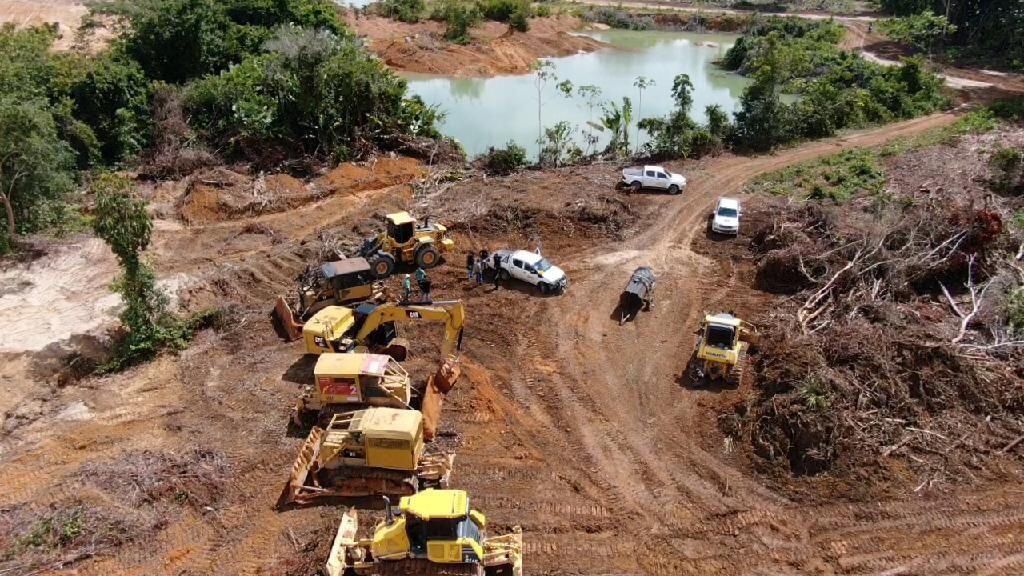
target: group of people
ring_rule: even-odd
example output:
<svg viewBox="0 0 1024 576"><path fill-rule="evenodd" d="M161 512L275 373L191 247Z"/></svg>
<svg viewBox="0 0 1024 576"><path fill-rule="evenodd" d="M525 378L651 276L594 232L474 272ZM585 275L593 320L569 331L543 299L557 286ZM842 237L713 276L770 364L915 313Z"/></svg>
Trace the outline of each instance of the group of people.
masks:
<svg viewBox="0 0 1024 576"><path fill-rule="evenodd" d="M467 280L475 281L477 285L483 285L485 271L491 268L486 261L490 253L487 250L483 249L477 254L472 251L467 251L466 260ZM499 276L496 270L492 270L493 274L492 279L496 289L499 284Z"/></svg>
<svg viewBox="0 0 1024 576"><path fill-rule="evenodd" d="M425 270L421 266L414 272L422 301L430 301L431 281ZM412 279L410 274L405 274L403 279L404 301L410 301L412 290Z"/></svg>

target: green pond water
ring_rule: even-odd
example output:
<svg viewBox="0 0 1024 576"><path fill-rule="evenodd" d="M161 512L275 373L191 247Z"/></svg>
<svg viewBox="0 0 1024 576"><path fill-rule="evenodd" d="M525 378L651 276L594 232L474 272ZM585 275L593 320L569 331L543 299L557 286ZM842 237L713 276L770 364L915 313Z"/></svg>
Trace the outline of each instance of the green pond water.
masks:
<svg viewBox="0 0 1024 576"><path fill-rule="evenodd" d="M742 77L720 69L712 63L722 58L737 36L733 35L646 31L610 30L586 34L611 45L596 52L551 59L558 81L569 80L574 86L593 85L600 87L602 101L612 100L621 103L622 97L629 96L633 103L633 122L630 132L631 144L636 138L636 119L667 115L673 107L671 89L673 78L680 73L688 73L694 86L692 116L697 121L705 121L704 108L717 103L730 113L736 110L739 97L748 81ZM533 157L538 150L537 91L534 75L503 76L488 78L458 78L443 76L405 73L411 92L421 96L425 102L438 106L446 115L440 126L442 133L457 139L471 157L486 151L489 146L501 146L510 140L524 146ZM542 94L542 120L545 127L566 120L574 127L577 141L583 143L582 130L592 130L587 124L588 120L599 123L600 105L590 112L584 99L575 95L566 99L549 80ZM642 109L638 110L639 92L633 84L638 75L653 79L656 84L643 92ZM609 137L594 130L602 149ZM641 130L641 142L647 139Z"/></svg>

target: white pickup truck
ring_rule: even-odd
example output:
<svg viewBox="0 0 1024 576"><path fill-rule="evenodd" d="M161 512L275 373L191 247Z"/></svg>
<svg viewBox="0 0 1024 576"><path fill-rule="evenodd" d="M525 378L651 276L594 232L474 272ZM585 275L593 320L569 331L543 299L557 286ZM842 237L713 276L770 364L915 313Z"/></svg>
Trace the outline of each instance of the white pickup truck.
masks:
<svg viewBox="0 0 1024 576"><path fill-rule="evenodd" d="M686 178L680 174L670 172L659 166L645 166L641 168L627 168L623 170L620 185L626 187L633 192L639 192L643 189L655 189L664 190L673 195L679 194L686 185Z"/></svg>
<svg viewBox="0 0 1024 576"><path fill-rule="evenodd" d="M538 287L542 294L563 293L568 286L568 279L563 270L552 264L538 253L524 250L497 250L484 261L485 265L494 270L499 280L507 281L514 278Z"/></svg>

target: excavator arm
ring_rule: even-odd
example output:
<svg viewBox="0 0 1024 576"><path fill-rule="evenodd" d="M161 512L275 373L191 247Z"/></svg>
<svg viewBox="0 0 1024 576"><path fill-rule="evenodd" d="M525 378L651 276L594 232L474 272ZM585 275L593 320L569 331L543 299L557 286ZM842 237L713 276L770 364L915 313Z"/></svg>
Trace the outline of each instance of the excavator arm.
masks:
<svg viewBox="0 0 1024 576"><path fill-rule="evenodd" d="M454 354L461 349L461 345L465 312L464 306L461 300L454 300L421 305L384 304L376 307L363 321L355 337L356 342L367 342L371 334L381 326L391 322L396 323L422 320L443 323L445 328L445 338L441 348L442 357L446 358Z"/></svg>

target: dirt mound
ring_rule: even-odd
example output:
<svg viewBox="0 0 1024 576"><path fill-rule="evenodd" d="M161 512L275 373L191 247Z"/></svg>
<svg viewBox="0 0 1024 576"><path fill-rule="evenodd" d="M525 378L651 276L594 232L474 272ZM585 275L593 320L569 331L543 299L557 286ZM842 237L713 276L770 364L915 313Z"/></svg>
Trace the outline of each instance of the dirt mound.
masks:
<svg viewBox="0 0 1024 576"><path fill-rule="evenodd" d="M531 64L539 58L571 55L583 51L594 51L605 45L593 39L569 34L583 24L577 17L557 16L531 19L529 32L513 32L505 23L486 22L471 29L471 43L462 47L443 39L444 23L431 21L409 24L372 16L349 19L359 34L369 40L369 48L391 67L403 71L461 76L490 76L502 74L519 74L528 72Z"/></svg>
<svg viewBox="0 0 1024 576"><path fill-rule="evenodd" d="M366 164L344 163L315 181L315 185L330 194L355 192L381 189L401 184L407 184L425 175L425 169L420 161L405 157L383 157Z"/></svg>

